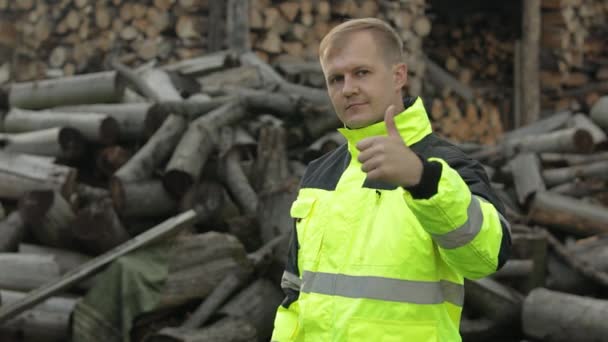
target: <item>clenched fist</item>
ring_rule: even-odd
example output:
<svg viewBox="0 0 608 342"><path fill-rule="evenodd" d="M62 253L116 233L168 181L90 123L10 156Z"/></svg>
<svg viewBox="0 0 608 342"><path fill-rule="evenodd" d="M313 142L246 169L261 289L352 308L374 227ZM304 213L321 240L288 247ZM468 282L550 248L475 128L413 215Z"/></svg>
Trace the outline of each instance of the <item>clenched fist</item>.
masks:
<svg viewBox="0 0 608 342"><path fill-rule="evenodd" d="M386 109L384 120L388 134L387 136L378 136L366 138L360 141L356 146L360 153L357 160L362 164L362 171L366 172L369 179L383 181L397 186L408 187L417 185L420 181L422 173L423 165L419 157L405 144L396 127L394 117L397 113L392 105Z"/></svg>

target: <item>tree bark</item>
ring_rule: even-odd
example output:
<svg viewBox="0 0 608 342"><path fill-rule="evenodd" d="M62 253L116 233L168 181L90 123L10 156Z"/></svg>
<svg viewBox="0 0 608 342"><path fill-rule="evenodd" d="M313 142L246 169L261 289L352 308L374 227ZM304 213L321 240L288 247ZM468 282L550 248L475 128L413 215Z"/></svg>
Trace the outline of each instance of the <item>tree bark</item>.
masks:
<svg viewBox="0 0 608 342"><path fill-rule="evenodd" d="M83 154L85 150L85 141L79 131L73 128L67 127L56 127L36 131L13 134L0 134L0 140L4 151L8 152L57 157L61 159L68 160L79 159Z"/></svg>
<svg viewBox="0 0 608 342"><path fill-rule="evenodd" d="M60 274L62 275L78 267L91 259L89 256L76 252L68 250L44 246L25 243L20 243L18 246L19 253L46 256L51 256L58 266Z"/></svg>
<svg viewBox="0 0 608 342"><path fill-rule="evenodd" d="M532 220L539 223L554 226L564 231L577 236L588 236L597 234L608 233L608 214L604 207L583 202L583 201L566 197L558 194L545 192L538 192L532 202L528 216Z"/></svg>
<svg viewBox="0 0 608 342"><path fill-rule="evenodd" d="M522 122L525 125L537 121L540 115L540 101L539 62L540 53L541 21L541 10L540 8L541 0L529 0L522 3L523 8L522 67L522 111L524 115Z"/></svg>
<svg viewBox="0 0 608 342"><path fill-rule="evenodd" d="M559 168L543 171L542 175L545 181L548 186L553 186L565 183L573 180L579 177L585 178L608 179L608 160L587 164L561 168Z"/></svg>
<svg viewBox="0 0 608 342"><path fill-rule="evenodd" d="M605 130L608 130L608 96L603 96L597 101L591 109L590 114L591 118L595 124L601 127Z"/></svg>
<svg viewBox="0 0 608 342"><path fill-rule="evenodd" d="M97 104L55 107L50 110L66 113L74 112L77 113L97 113L104 114L113 118L117 122L120 132L120 141L131 141L143 138L144 126L144 122L152 105L151 103L122 103L120 104Z"/></svg>
<svg viewBox="0 0 608 342"><path fill-rule="evenodd" d="M61 165L53 164L44 158L27 155L8 153L0 151L0 193L3 198L18 200L24 194L29 191L43 189L55 189L61 193L65 198L69 198L74 191L77 170Z"/></svg>
<svg viewBox="0 0 608 342"><path fill-rule="evenodd" d="M78 241L81 249L86 251L90 254L97 255L105 252L117 246L130 239L129 235L123 226L115 212L110 199L91 204L87 207L79 211L71 226L72 231L75 237Z"/></svg>
<svg viewBox="0 0 608 342"><path fill-rule="evenodd" d="M276 309L284 298L284 294L279 290L277 286L268 280L264 279L258 279L239 293L220 309L219 313L230 317L243 319L251 323L256 329L259 338L263 340L270 340L273 328L273 323L276 313Z"/></svg>
<svg viewBox="0 0 608 342"><path fill-rule="evenodd" d="M76 300L72 298L54 297L49 299L32 309L0 325L0 334L9 341L16 341L20 340L27 341L54 342L67 341L69 338L70 315L76 304ZM14 291L4 290L0 292L4 305L13 303L25 297L28 294Z"/></svg>
<svg viewBox="0 0 608 342"><path fill-rule="evenodd" d="M0 273L3 275L0 278L0 288L21 291L29 291L38 287L47 282L58 278L60 275L59 267L52 256L45 256L30 254L4 253L0 253Z"/></svg>
<svg viewBox="0 0 608 342"><path fill-rule="evenodd" d="M518 198L519 204L525 205L531 196L540 191L544 191L546 189L540 169L540 164L536 154L528 153L519 154L519 155L510 161L509 166L513 175L513 179Z"/></svg>
<svg viewBox="0 0 608 342"><path fill-rule="evenodd" d="M605 318L608 313L608 301L604 300L562 293L541 288L533 290L524 301L522 316L523 330L527 336L553 342L568 341L599 341L608 335L608 328L605 323Z"/></svg>
<svg viewBox="0 0 608 342"><path fill-rule="evenodd" d="M225 318L207 327L193 330L188 330L176 328L171 328L163 329L162 334L153 335L143 340L146 342L188 342L203 341L226 342L254 342L258 341L255 327L245 320L233 318Z"/></svg>
<svg viewBox="0 0 608 342"><path fill-rule="evenodd" d="M229 125L243 118L247 113L243 104L239 101L235 101L224 105L218 108L190 123L187 131L181 139L170 160L167 165L165 174L163 177L163 184L170 193L178 199L186 192L199 177L203 167L215 145L218 138L214 135L219 129L225 125Z"/></svg>
<svg viewBox="0 0 608 342"><path fill-rule="evenodd" d="M4 129L8 132L20 133L56 127L71 127L78 130L87 140L104 144L111 144L118 140L120 133L120 129L116 120L106 115L94 113L64 113L48 111L32 111L13 108L4 119Z"/></svg>
<svg viewBox="0 0 608 342"><path fill-rule="evenodd" d="M69 203L58 193L52 190L37 190L26 193L19 202L19 212L24 221L31 229L31 231L38 241L49 246L64 248L74 248L76 244L73 233L70 229L70 225L74 221L75 216Z"/></svg>
<svg viewBox="0 0 608 342"><path fill-rule="evenodd" d="M25 225L18 211L14 211L1 221L0 222L0 252L16 252L19 244L25 235L26 229Z"/></svg>
<svg viewBox="0 0 608 342"><path fill-rule="evenodd" d="M145 180L147 181L128 183L120 183L116 182L111 184L111 193L114 206L121 217L159 217L176 214L178 204L165 189L160 181L156 180Z"/></svg>
<svg viewBox="0 0 608 342"><path fill-rule="evenodd" d="M196 213L193 209L168 219L156 226L137 236L112 250L105 253L97 257L66 274L60 278L37 289L24 298L12 304L0 306L0 323L4 322L9 319L21 313L53 295L69 287L93 274L117 258L145 245L162 239L172 235L178 232L178 230L191 223L196 219Z"/></svg>
<svg viewBox="0 0 608 342"><path fill-rule="evenodd" d="M9 102L11 107L17 107L25 109L39 109L59 106L96 103L120 102L122 96L124 91L124 85L120 81L116 72L112 71L104 72L37 81L33 82L15 83L11 85L9 96Z"/></svg>
<svg viewBox="0 0 608 342"><path fill-rule="evenodd" d="M229 0L226 2L227 11L226 32L228 49L235 51L238 53L244 52L250 50L249 33L250 35L249 18L249 1Z"/></svg>

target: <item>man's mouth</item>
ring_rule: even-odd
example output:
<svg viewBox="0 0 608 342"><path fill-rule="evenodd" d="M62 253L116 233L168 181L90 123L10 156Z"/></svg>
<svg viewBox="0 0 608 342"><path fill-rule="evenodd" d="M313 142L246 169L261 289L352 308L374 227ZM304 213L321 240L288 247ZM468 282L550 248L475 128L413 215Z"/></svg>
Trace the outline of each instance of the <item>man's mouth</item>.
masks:
<svg viewBox="0 0 608 342"><path fill-rule="evenodd" d="M351 108L364 105L366 103L355 103L347 105L346 110L351 109Z"/></svg>

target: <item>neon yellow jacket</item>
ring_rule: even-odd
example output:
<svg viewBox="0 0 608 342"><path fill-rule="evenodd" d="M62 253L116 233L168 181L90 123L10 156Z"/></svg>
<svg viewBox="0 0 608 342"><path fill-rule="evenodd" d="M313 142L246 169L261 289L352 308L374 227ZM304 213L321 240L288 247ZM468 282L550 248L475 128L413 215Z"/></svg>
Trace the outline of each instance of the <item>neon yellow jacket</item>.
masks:
<svg viewBox="0 0 608 342"><path fill-rule="evenodd" d="M365 137L387 135L384 121L357 130L339 129L349 142L310 164L303 178L298 196L291 209L296 231L292 238L288 262L281 285L288 296L277 311L272 341L349 341L413 341L417 342L460 341L459 325L464 296L463 277L476 279L491 274L506 261L510 245L508 224L500 213L502 205L490 189L488 180L481 166L448 143L433 134L421 99L406 99L406 110L394 118L403 140L423 159L423 175L419 185L406 189L368 180L357 159L356 143Z"/></svg>

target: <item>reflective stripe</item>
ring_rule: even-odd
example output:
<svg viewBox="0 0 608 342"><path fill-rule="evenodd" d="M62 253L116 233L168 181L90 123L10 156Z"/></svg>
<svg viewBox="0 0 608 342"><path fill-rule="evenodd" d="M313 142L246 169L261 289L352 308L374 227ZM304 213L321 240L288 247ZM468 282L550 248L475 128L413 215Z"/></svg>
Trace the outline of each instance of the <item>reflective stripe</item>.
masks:
<svg viewBox="0 0 608 342"><path fill-rule="evenodd" d="M303 283L301 291L305 293L315 293L353 298L363 298L417 304L440 304L444 302L449 302L458 306L462 306L464 301L464 286L444 280L434 282L430 281L415 281L369 276L357 276L305 271L303 275Z"/></svg>
<svg viewBox="0 0 608 342"><path fill-rule="evenodd" d="M483 213L482 213L479 201L475 196L472 196L470 203L467 209L467 221L461 226L447 233L438 235L439 234L431 234L434 241L441 247L445 249L454 249L465 245L474 239L479 232L483 223Z"/></svg>
<svg viewBox="0 0 608 342"><path fill-rule="evenodd" d="M297 290L295 291L300 291L300 289L302 282L298 276L289 272L285 271L284 272L281 281L281 288L288 289Z"/></svg>

